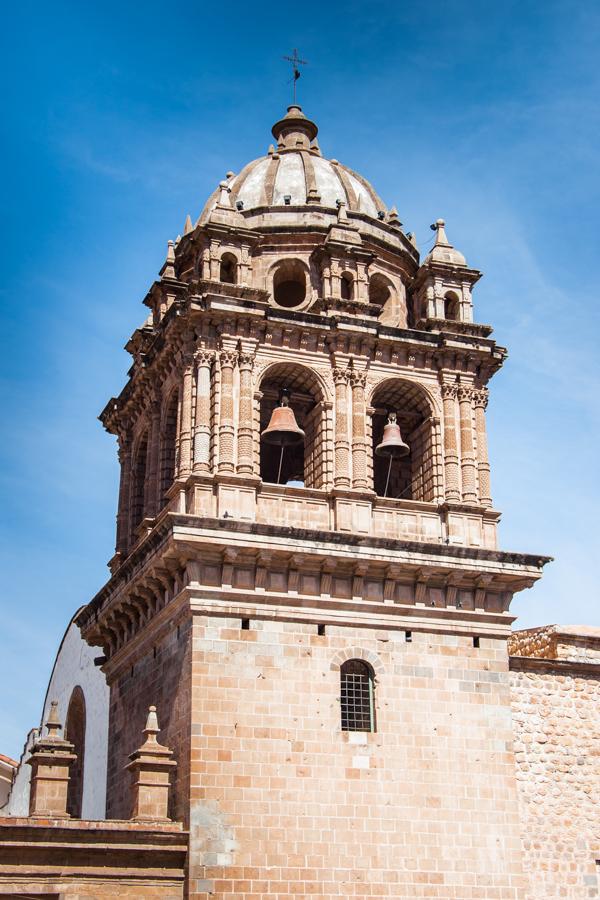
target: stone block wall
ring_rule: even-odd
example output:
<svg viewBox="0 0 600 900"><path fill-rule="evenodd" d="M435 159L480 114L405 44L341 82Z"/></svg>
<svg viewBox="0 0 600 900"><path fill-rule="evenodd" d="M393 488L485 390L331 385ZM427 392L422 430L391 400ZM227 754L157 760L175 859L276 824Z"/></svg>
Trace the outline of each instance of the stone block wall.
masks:
<svg viewBox="0 0 600 900"><path fill-rule="evenodd" d="M470 636L328 626L324 635L317 634L317 625L252 620L244 631L239 620L196 616L193 631L193 662L190 896L196 900L286 900L293 897L415 897L454 900L522 899L525 883L522 872L506 649L504 640L481 637L478 649ZM377 729L375 733L341 733L339 667L344 659L360 656L371 663L376 675L375 700Z"/></svg>
<svg viewBox="0 0 600 900"><path fill-rule="evenodd" d="M129 755L140 746L149 706L156 705L160 728L159 741L173 751L178 767L172 772L169 813L171 819L187 822L189 781L190 679L191 628L189 619L172 623L167 633L155 641L148 639L132 656L131 664L122 667L119 675L111 682L107 800L107 819L127 819L131 814L130 772L125 770Z"/></svg>

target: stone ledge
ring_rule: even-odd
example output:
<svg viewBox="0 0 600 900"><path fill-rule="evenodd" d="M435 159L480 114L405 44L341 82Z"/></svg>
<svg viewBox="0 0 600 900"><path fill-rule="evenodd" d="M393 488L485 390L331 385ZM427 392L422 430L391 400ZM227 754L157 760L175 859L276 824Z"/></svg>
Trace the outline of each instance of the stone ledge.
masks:
<svg viewBox="0 0 600 900"><path fill-rule="evenodd" d="M591 675L596 678L600 679L600 663L594 663L539 657L509 656L509 667L511 671L536 672L549 672L554 674L577 675Z"/></svg>

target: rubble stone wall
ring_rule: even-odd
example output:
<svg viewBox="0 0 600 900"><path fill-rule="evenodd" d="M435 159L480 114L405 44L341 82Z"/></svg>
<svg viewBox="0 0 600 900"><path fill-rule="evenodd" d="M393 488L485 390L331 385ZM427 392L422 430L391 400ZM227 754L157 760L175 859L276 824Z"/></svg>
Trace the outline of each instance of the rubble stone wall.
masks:
<svg viewBox="0 0 600 900"><path fill-rule="evenodd" d="M522 839L525 867L530 880L529 900L552 900L556 898L582 900L600 897L600 880L597 861L600 857L600 817L597 812L600 793L600 673L554 669L550 661L547 666L511 671L511 684Z"/></svg>

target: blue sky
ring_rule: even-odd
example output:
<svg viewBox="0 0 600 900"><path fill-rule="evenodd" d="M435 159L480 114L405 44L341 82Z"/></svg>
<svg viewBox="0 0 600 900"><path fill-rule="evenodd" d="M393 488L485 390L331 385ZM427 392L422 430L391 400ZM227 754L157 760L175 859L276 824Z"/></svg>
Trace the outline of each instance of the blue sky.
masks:
<svg viewBox="0 0 600 900"><path fill-rule="evenodd" d="M0 752L17 756L28 729L37 723L55 651L70 615L102 586L113 547L118 477L114 439L104 433L95 416L123 384L129 358L121 347L145 316L140 302L164 259L166 241L181 232L187 212L194 218L224 173L263 153L270 142L270 127L289 103L289 75L280 57L296 46L310 63L298 85L304 110L319 123L322 150L366 175L426 250L432 236L428 225L442 215L450 238L484 274L474 293L476 320L494 325L496 341L509 348L509 361L493 381L488 414L494 502L503 512L501 548L554 555L542 583L513 601L522 627L551 622L600 624L595 564L598 555L599 331L599 91L600 9L590 2L450 2L434 4L371 2L189 4L177 7L155 2L58 3L23 2L10 10L1 57L6 87L1 120L5 210L1 223L4 258L1 376L4 418L0 473L2 487L0 681L4 685Z"/></svg>

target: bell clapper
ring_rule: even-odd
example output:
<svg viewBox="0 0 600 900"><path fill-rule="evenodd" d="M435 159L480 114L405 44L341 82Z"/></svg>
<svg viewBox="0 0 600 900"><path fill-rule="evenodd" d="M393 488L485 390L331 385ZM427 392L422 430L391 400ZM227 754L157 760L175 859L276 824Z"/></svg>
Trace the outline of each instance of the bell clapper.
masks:
<svg viewBox="0 0 600 900"><path fill-rule="evenodd" d="M281 443L281 447L279 465L277 481L277 484L280 484L281 480L282 463L285 444Z"/></svg>
<svg viewBox="0 0 600 900"><path fill-rule="evenodd" d="M389 457L389 462L387 475L385 489L384 493L384 497L387 497L387 495L392 465L393 457L391 454Z"/></svg>

